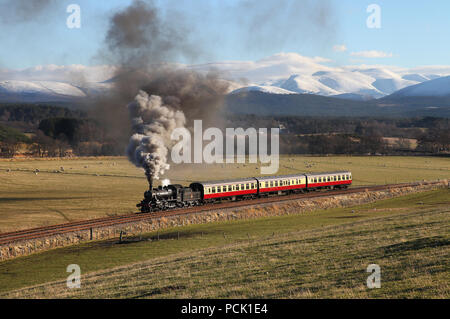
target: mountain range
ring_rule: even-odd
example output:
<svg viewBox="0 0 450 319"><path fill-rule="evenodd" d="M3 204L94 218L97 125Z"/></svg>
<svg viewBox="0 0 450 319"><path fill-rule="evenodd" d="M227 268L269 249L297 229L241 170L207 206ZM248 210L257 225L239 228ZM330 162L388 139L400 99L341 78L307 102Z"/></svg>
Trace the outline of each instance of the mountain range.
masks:
<svg viewBox="0 0 450 319"><path fill-rule="evenodd" d="M177 65L179 67L201 72L216 71L230 83L229 100L240 100L248 96L258 96L258 100L263 96L277 104L276 100L307 101L324 101L323 97L327 98L326 103L340 105L343 100L348 106L351 101L358 102L360 106L375 105L387 108L399 103L404 106L414 104L416 108L428 109L446 107L447 99L450 95L450 66L433 66L412 68L408 69L390 66L370 65L344 66L330 66L331 61L318 57L305 57L295 53L280 53L257 61L230 61L193 65ZM98 94L102 94L113 88L115 68L111 66L82 66L78 65L64 66L47 65L17 71L4 69L0 71L0 102L64 102L82 100ZM411 99L415 97L421 97L416 101L423 101L419 105Z"/></svg>

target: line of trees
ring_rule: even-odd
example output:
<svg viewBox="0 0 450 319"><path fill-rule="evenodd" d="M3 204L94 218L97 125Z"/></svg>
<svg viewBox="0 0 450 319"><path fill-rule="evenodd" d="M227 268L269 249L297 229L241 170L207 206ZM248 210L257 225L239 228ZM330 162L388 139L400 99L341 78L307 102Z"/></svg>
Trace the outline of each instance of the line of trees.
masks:
<svg viewBox="0 0 450 319"><path fill-rule="evenodd" d="M251 115L228 117L225 127L277 127L281 127L280 144L280 152L294 154L396 154L408 152L413 152L439 154L450 154L450 119L436 118L398 119L351 118L278 117L270 117ZM19 152L34 156L42 157L67 156L71 155L80 156L123 155L125 148L124 142L119 142L107 134L100 124L93 119L73 117L53 117L40 120L30 137L13 128L0 124L0 157L13 157ZM27 109L19 108L15 116L20 116L33 113ZM66 112L57 109L43 107L47 112L60 114ZM386 137L391 137L392 141L388 143Z"/></svg>

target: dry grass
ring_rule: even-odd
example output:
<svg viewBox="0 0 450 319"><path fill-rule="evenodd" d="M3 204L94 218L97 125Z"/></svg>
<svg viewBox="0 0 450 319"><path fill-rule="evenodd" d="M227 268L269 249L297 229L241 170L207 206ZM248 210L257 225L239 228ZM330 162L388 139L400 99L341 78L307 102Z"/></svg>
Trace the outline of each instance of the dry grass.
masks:
<svg viewBox="0 0 450 319"><path fill-rule="evenodd" d="M148 184L141 169L135 167L122 157L100 157L95 158L57 159L48 160L34 159L0 160L0 232L3 232L96 217L134 212L136 203L142 199L142 195ZM450 178L450 161L444 158L428 157L359 157L337 156L323 157L281 156L279 174L285 174L312 171L323 171L347 169L353 171L354 185L367 185ZM195 180L204 180L233 178L260 175L259 164L214 164L210 165L194 164L173 165L166 177L174 183L188 184ZM63 167L65 171L57 173ZM36 175L35 169L40 170Z"/></svg>
<svg viewBox="0 0 450 319"><path fill-rule="evenodd" d="M447 189L384 201L360 207L356 214L369 214L362 218L353 219L347 208L344 215L338 214L334 217L347 218L347 222L310 229L291 230L287 232L261 236L200 250L178 253L83 275L81 289L67 289L64 280L5 293L2 297L37 298L343 298L450 298L449 274L450 214ZM382 289L370 289L366 288L367 266L373 263L380 265L382 274L381 279ZM270 218L274 226L285 217ZM230 230L241 223L229 223ZM377 208L376 216L373 208Z"/></svg>

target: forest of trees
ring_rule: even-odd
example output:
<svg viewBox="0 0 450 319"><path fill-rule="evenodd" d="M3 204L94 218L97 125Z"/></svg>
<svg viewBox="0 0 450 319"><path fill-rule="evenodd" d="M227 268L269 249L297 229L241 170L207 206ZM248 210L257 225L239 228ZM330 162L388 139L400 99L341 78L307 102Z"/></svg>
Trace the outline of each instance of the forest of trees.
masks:
<svg viewBox="0 0 450 319"><path fill-rule="evenodd" d="M291 154L413 154L446 154L450 152L450 119L429 117L419 118L401 118L393 119L342 117L308 117L292 116L286 117L282 116L276 117L249 115L241 115L228 118L227 127L245 127L281 127L280 142L280 152ZM396 142L393 146L387 143L384 137L396 138ZM418 143L416 148L412 147L410 140L414 140Z"/></svg>
<svg viewBox="0 0 450 319"><path fill-rule="evenodd" d="M228 115L223 127L262 128L280 127L280 152L288 154L450 154L450 122L448 118L423 117L419 118L372 118L338 117L264 116L251 115ZM108 135L107 131L94 119L88 118L81 112L48 105L0 105L0 157L12 157L20 153L35 157L118 155L124 155L126 138L120 142ZM388 143L386 138L394 139L394 143Z"/></svg>

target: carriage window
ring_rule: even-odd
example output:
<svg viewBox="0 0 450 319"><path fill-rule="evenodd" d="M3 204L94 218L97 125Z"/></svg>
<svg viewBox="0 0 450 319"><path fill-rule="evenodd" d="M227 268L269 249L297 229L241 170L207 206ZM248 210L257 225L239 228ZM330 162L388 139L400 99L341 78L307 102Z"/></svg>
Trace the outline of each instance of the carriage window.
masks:
<svg viewBox="0 0 450 319"><path fill-rule="evenodd" d="M347 174L346 176L345 174L347 181L349 179Z"/></svg>
<svg viewBox="0 0 450 319"><path fill-rule="evenodd" d="M212 193L215 193L216 192L216 188L214 187L212 187Z"/></svg>

